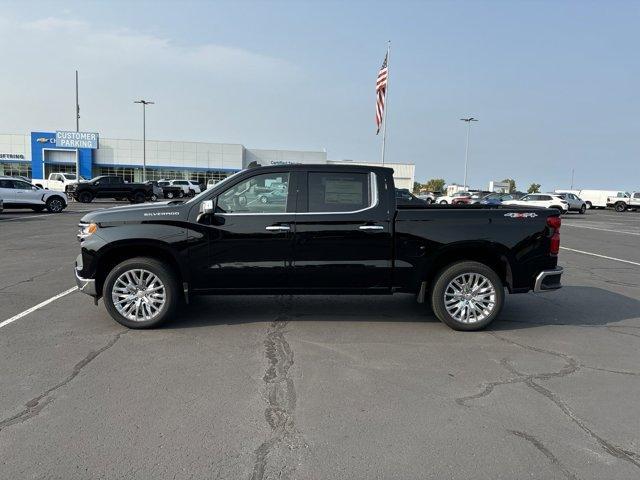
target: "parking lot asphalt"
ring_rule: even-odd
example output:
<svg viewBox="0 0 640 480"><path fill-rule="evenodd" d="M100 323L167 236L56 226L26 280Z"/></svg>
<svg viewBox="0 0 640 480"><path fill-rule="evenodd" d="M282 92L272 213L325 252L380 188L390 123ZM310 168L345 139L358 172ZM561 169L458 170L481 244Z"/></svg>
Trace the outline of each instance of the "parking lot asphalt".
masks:
<svg viewBox="0 0 640 480"><path fill-rule="evenodd" d="M37 478L247 478L351 479L356 478L547 479L640 479L640 212L589 211L563 216L561 262L564 288L557 292L508 296L502 315L486 332L452 332L410 295L375 297L265 296L196 298L179 319L157 330L128 331L110 319L103 306L74 291L0 328L0 479ZM49 215L19 211L0 213L0 323L74 286L72 266L77 253L76 226L84 211L113 204L99 203L88 205L73 204L61 215Z"/></svg>

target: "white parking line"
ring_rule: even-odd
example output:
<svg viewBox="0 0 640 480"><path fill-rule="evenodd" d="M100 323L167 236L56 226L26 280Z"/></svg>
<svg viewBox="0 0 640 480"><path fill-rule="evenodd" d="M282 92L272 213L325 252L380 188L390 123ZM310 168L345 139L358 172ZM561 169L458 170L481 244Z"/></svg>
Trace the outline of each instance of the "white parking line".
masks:
<svg viewBox="0 0 640 480"><path fill-rule="evenodd" d="M6 219L0 219L0 221L5 222L17 220L28 219L42 217L49 216L52 214L45 214L41 215L34 215L18 217Z"/></svg>
<svg viewBox="0 0 640 480"><path fill-rule="evenodd" d="M570 248L561 246L560 249L583 254L587 255L601 258L620 262L635 265L640 267L640 262L634 262L629 260L621 259L594 253Z"/></svg>
<svg viewBox="0 0 640 480"><path fill-rule="evenodd" d="M640 233L636 232L622 231L618 230L614 230L606 228L593 227L581 225L569 224L563 221L562 226L577 228L589 229L594 230L612 232L610 233L615 233L631 235L640 236Z"/></svg>
<svg viewBox="0 0 640 480"><path fill-rule="evenodd" d="M78 287L76 286L60 293L30 308L4 321L0 322L0 328L10 324L23 317L41 308L54 301L78 290Z"/></svg>

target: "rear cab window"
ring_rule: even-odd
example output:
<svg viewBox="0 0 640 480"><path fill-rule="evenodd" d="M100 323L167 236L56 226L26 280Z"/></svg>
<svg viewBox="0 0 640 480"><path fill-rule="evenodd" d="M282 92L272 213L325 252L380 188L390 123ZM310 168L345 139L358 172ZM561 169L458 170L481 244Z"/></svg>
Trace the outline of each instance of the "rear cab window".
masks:
<svg viewBox="0 0 640 480"><path fill-rule="evenodd" d="M355 212L371 207L375 204L375 193L372 188L373 183L372 174L356 172L309 172L307 177L308 209L309 213Z"/></svg>

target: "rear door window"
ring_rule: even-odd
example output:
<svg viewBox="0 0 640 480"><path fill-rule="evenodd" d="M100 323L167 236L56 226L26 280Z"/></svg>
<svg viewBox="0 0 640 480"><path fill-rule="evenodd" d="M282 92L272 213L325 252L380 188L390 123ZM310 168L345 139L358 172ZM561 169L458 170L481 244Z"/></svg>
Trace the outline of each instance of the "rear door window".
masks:
<svg viewBox="0 0 640 480"><path fill-rule="evenodd" d="M366 173L308 172L308 212L349 212L358 211L373 206L370 175Z"/></svg>

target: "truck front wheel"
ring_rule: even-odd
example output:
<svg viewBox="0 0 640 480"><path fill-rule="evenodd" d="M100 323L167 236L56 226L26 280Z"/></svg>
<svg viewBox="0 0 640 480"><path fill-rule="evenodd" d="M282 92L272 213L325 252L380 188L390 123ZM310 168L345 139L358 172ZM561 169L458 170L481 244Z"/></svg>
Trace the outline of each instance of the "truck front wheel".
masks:
<svg viewBox="0 0 640 480"><path fill-rule="evenodd" d="M172 316L176 308L179 298L179 293L175 276L167 267L157 260L146 257L139 257L126 260L115 266L107 275L103 289L103 297L106 308L113 319L128 328L139 329L155 327Z"/></svg>
<svg viewBox="0 0 640 480"><path fill-rule="evenodd" d="M621 212L619 213L626 211L627 206L626 205L624 202L617 202L614 207L616 212Z"/></svg>
<svg viewBox="0 0 640 480"><path fill-rule="evenodd" d="M441 321L455 330L470 331L483 329L498 316L503 306L505 294L503 284L496 272L486 265L475 261L461 261L448 266L437 275L431 293L431 302L434 313Z"/></svg>

